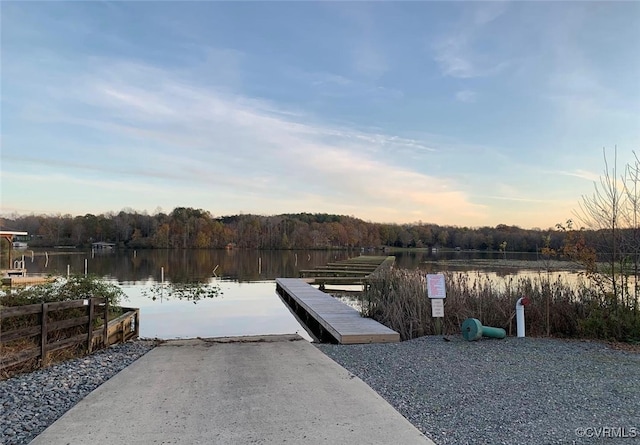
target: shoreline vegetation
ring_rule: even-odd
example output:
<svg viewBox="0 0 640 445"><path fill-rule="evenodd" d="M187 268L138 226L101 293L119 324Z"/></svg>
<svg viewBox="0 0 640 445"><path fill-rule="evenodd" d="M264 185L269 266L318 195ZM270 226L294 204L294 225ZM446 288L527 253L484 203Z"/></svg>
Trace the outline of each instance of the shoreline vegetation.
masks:
<svg viewBox="0 0 640 445"><path fill-rule="evenodd" d="M640 312L637 305L617 304L610 293L603 294L585 278L572 283L558 275L542 273L532 277L506 277L498 284L481 271L473 273L445 271L446 290L445 315L442 321L442 332L446 335L459 335L461 323L468 318L478 318L483 325L504 328L508 335L516 335L515 306L517 299L526 295L531 300L525 311L527 335L537 337L549 337L604 340L640 344ZM431 304L425 296L426 282L425 274L419 270L405 270L393 268L379 271L359 299L363 316L372 318L400 333L402 341L437 333L435 319L431 317Z"/></svg>

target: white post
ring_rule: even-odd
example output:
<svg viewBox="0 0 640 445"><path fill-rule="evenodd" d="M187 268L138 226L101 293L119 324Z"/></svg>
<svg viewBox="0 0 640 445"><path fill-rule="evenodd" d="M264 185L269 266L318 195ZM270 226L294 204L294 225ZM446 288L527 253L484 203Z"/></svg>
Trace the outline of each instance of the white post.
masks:
<svg viewBox="0 0 640 445"><path fill-rule="evenodd" d="M70 273L70 266L68 263L67 268L67 279L69 279Z"/></svg>
<svg viewBox="0 0 640 445"><path fill-rule="evenodd" d="M518 298L516 305L516 313L517 333L517 337L521 337L521 338L525 337L525 323L524 310L525 306L522 303L523 298Z"/></svg>
<svg viewBox="0 0 640 445"><path fill-rule="evenodd" d="M85 277L87 275L88 267L88 259L85 259L84 266L84 273Z"/></svg>

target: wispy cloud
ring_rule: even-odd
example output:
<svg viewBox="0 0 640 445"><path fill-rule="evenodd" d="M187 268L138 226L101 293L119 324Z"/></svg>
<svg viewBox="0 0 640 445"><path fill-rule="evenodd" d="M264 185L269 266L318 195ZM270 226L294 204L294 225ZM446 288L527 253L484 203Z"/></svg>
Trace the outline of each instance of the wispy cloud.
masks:
<svg viewBox="0 0 640 445"><path fill-rule="evenodd" d="M458 78L470 78L488 76L498 73L508 66L509 62L505 60L497 60L477 47L477 41L483 37L483 33L486 27L504 14L507 8L507 2L485 2L476 4L470 9L466 10L458 25L454 26L453 30L449 33L441 36L432 47L435 60L438 64L443 75Z"/></svg>
<svg viewBox="0 0 640 445"><path fill-rule="evenodd" d="M553 173L565 176L575 177L593 182L595 181L599 181L600 175L592 172L581 170L577 170L573 171L556 171L551 173Z"/></svg>
<svg viewBox="0 0 640 445"><path fill-rule="evenodd" d="M471 103L475 102L477 94L473 91L469 90L463 90L456 92L455 97L458 101L466 103Z"/></svg>
<svg viewBox="0 0 640 445"><path fill-rule="evenodd" d="M508 6L508 2L504 0L499 1L485 2L471 11L471 22L477 26L484 26L489 24L501 16L506 10Z"/></svg>
<svg viewBox="0 0 640 445"><path fill-rule="evenodd" d="M355 76L373 81L377 80L391 69L389 61L382 47L378 32L378 21L380 17L376 14L374 5L363 2L352 3L348 2L336 2L331 9L337 12L351 27L351 38L346 47L350 55L351 67Z"/></svg>
<svg viewBox="0 0 640 445"><path fill-rule="evenodd" d="M310 73L307 75L312 85L316 86L337 85L343 87L352 85L354 83L352 80L340 75L330 73L322 72L317 73Z"/></svg>
<svg viewBox="0 0 640 445"><path fill-rule="evenodd" d="M431 219L443 221L452 215L480 215L484 209L468 201L463 190L452 181L424 174L396 163L399 152L431 153L433 149L424 141L381 133L373 133L319 123L309 116L289 112L266 101L230 94L189 82L172 72L148 65L108 59L94 59L91 70L67 85L54 85L56 94L50 109L37 116L39 120L50 118L61 124L98 129L109 142L109 157L99 162L102 174L117 174L122 183L135 188L144 178L165 180L158 192L173 185L188 183L203 190L233 189L246 198L224 204L230 208L244 201L244 211L251 211L246 196L253 196L252 206L263 206L277 198L274 207L306 203L303 208L286 210L308 210L309 203L316 203L314 209L352 208L354 202L365 202L368 209L394 209L392 214L373 215L371 210L359 210L371 219L392 221L417 211L427 211ZM96 181L96 187L102 187L102 179L91 179L93 170L84 162L58 161L47 164L50 169L61 171L65 168L82 173L83 181ZM49 161L44 153L42 159L16 158L10 160L33 165ZM74 110L89 105L92 111L88 116L78 116ZM107 149L97 142L98 151Z"/></svg>
<svg viewBox="0 0 640 445"><path fill-rule="evenodd" d="M548 203L551 201L549 199L531 198L526 197L508 196L484 195L483 198L488 199L506 201L537 203L543 204Z"/></svg>
<svg viewBox="0 0 640 445"><path fill-rule="evenodd" d="M385 57L382 53L380 49L375 47L372 42L365 41L355 44L352 48L352 61L356 72L368 78L377 79L379 78L389 70L389 65Z"/></svg>
<svg viewBox="0 0 640 445"><path fill-rule="evenodd" d="M307 88L307 94L314 94L321 97L344 98L355 98L373 101L380 100L397 100L404 98L404 93L400 90L396 88L391 88L378 85L375 79L348 77L345 75L327 72L306 72L298 68L289 68L284 70L287 77Z"/></svg>
<svg viewBox="0 0 640 445"><path fill-rule="evenodd" d="M566 211L570 199L590 190L601 161L599 147L616 144L626 150L638 147L639 62L632 58L638 7L628 2L589 3L489 2L446 3L306 2L295 7L268 1L253 9L231 2L130 2L105 4L11 2L3 9L2 206L22 207L20 198L60 207L59 196L69 196L80 211L89 206L154 208L187 205L207 208L216 213L322 211L351 214L376 221L424 221L480 224L484 221L532 223ZM264 12L274 12L268 26L264 24ZM490 112L478 113L474 101ZM143 197L125 190L144 190ZM555 171L540 171L550 163ZM535 199L549 199L549 207ZM429 58L419 55L427 47Z"/></svg>

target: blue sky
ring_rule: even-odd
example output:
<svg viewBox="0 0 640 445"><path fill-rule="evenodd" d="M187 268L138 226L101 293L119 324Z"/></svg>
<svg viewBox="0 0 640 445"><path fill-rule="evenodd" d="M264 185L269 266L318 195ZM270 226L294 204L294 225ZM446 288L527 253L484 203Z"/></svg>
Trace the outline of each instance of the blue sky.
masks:
<svg viewBox="0 0 640 445"><path fill-rule="evenodd" d="M425 222L473 227L502 224L546 228L570 218L582 195L589 195L604 167L602 149L617 146L619 165L632 159L632 151L640 149L640 2L15 2L1 1L1 213L86 214L131 209L152 213L180 206L203 208L218 216L245 213L268 215L297 212L323 212L350 215L372 222Z"/></svg>

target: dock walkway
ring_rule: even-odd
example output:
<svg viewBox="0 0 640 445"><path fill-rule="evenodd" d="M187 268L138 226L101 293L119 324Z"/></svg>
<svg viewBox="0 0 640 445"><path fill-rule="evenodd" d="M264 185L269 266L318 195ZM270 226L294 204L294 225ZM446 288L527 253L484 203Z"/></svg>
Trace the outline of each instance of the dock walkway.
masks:
<svg viewBox="0 0 640 445"><path fill-rule="evenodd" d="M346 304L310 285L302 279L290 278L276 278L276 289L290 307L309 327L311 323L315 323L322 333L327 333L340 344L375 343L396 342L401 339L398 333L372 319L362 317L359 312Z"/></svg>
<svg viewBox="0 0 640 445"><path fill-rule="evenodd" d="M300 276L307 283L320 285L321 289L326 285L366 285L370 276L378 270L386 267L390 267L395 261L395 256L374 256L362 255L347 260L329 263L325 266L319 266L313 269L299 270Z"/></svg>

